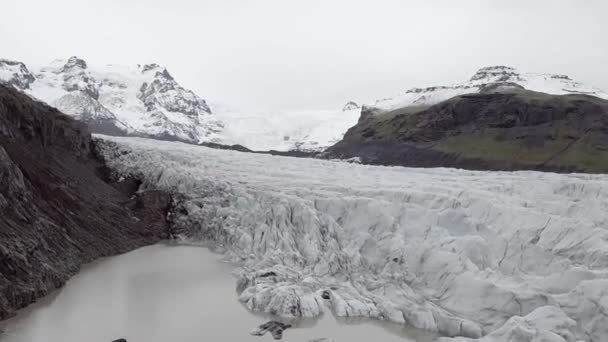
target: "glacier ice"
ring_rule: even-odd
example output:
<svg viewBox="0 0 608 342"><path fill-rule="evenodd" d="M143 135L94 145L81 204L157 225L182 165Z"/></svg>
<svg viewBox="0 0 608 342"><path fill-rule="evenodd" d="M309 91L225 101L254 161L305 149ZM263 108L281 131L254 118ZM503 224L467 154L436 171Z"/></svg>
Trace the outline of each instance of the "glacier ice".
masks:
<svg viewBox="0 0 608 342"><path fill-rule="evenodd" d="M450 169L421 169L360 165L336 161L292 158L217 150L173 142L162 142L143 139L99 136L98 151L118 176L134 175L143 180L142 189L162 189L176 194L175 210L171 218L175 235L180 241L210 245L240 266L237 287L240 301L252 310L289 317L313 317L329 311L339 316L362 316L404 323L441 334L444 341L509 341L516 337L524 341L606 341L608 337L608 176L574 174L566 175L532 172L479 172Z"/></svg>

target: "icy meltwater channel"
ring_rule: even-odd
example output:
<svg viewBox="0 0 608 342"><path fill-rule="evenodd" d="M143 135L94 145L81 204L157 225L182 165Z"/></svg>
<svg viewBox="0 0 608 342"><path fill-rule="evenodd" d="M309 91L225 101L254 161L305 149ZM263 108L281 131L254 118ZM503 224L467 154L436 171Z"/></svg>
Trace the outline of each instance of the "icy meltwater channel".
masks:
<svg viewBox="0 0 608 342"><path fill-rule="evenodd" d="M140 249L127 254L103 260L86 267L61 290L21 313L18 317L5 323L4 332L0 337L1 342L108 342L118 338L126 338L128 342L133 342L270 341L272 336L255 337L248 334L253 328L267 321L268 317L252 315L246 308L238 303L234 288L235 280L231 273L234 267L221 261L219 256L202 247L157 245ZM349 322L339 322L332 317L324 317L317 322L309 321L294 322L294 327L284 331L283 341L307 341L325 337L338 341L431 341L432 337L395 324L381 324L369 321Z"/></svg>
<svg viewBox="0 0 608 342"><path fill-rule="evenodd" d="M341 162L280 157L211 149L192 145L133 138L108 138L96 146L118 178L133 176L143 181L142 190L159 189L176 194L171 222L177 240L214 246L225 258L241 266L236 283L238 301L253 311L291 317L314 317L331 312L340 317L363 317L399 323L438 333L444 341L541 341L545 342L608 341L608 175L564 175L534 172L478 172L450 169L418 169L358 165Z"/></svg>

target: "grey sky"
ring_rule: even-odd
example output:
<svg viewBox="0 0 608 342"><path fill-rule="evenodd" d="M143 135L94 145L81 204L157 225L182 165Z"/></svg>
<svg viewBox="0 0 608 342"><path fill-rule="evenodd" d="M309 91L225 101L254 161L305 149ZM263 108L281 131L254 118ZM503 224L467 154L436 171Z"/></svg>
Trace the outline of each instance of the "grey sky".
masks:
<svg viewBox="0 0 608 342"><path fill-rule="evenodd" d="M220 102L240 108L309 108L339 106L351 99L365 102L399 93L411 87L450 83L469 78L479 67L498 64L511 65L523 71L564 73L577 80L608 90L608 1L604 0L495 0L423 0L419 1L375 0L362 1L344 0L170 0L3 0L0 9L0 56L21 60L29 64L45 64L56 58L77 55L94 64L130 64L152 62L164 64L179 81L212 102Z"/></svg>

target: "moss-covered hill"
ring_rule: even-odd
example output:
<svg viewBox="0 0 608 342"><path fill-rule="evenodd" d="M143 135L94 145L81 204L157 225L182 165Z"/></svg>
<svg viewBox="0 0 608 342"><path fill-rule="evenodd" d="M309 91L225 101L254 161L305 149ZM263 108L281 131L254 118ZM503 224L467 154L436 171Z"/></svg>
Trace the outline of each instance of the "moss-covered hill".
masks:
<svg viewBox="0 0 608 342"><path fill-rule="evenodd" d="M422 167L459 167L473 169L504 170L528 169L567 172L579 172L602 173L608 172L608 101L587 95L552 95L514 88L497 92L458 96L430 107L408 107L385 113L378 113L369 108L364 108L359 122L346 133L343 140L329 149L327 155L333 158L344 158L359 157L365 163Z"/></svg>

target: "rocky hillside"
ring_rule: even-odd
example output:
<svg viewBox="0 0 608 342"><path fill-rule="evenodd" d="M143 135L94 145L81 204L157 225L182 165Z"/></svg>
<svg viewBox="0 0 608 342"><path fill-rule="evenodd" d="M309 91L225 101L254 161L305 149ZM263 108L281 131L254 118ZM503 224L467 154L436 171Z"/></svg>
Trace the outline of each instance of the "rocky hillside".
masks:
<svg viewBox="0 0 608 342"><path fill-rule="evenodd" d="M59 287L85 263L100 257L125 252L140 246L153 243L166 235L167 225L165 219L170 200L169 196L160 192L146 192L134 194L138 187L136 180L126 179L114 188L104 181L111 178L105 167L91 152L93 143L90 134L82 124L52 108L17 91L10 86L0 85L0 217L0 320L11 316L14 312ZM32 87L31 76L13 80L13 85ZM16 63L15 68L22 70L23 66ZM79 87L86 87L85 83L77 82Z"/></svg>
<svg viewBox="0 0 608 342"><path fill-rule="evenodd" d="M223 126L212 114L206 101L193 92L181 86L164 67L157 64L130 66L107 65L99 67L89 66L84 60L77 57L72 57L66 60L56 60L48 66L32 71L22 62L6 60L0 60L0 80L86 123L93 132L115 135L129 135L149 137L166 140L176 140L194 143L209 140L212 135L220 131Z"/></svg>
<svg viewBox="0 0 608 342"><path fill-rule="evenodd" d="M327 156L333 158L358 158L365 163L422 167L456 167L474 169L501 170L530 169L569 172L608 172L608 101L595 96L579 94L563 95L552 95L523 89L521 85L509 81L481 85L477 93L456 96L433 105L423 104L406 106L388 111L376 108L364 107L358 123L346 133L343 140L329 149ZM503 79L508 80L513 75L505 74Z"/></svg>

